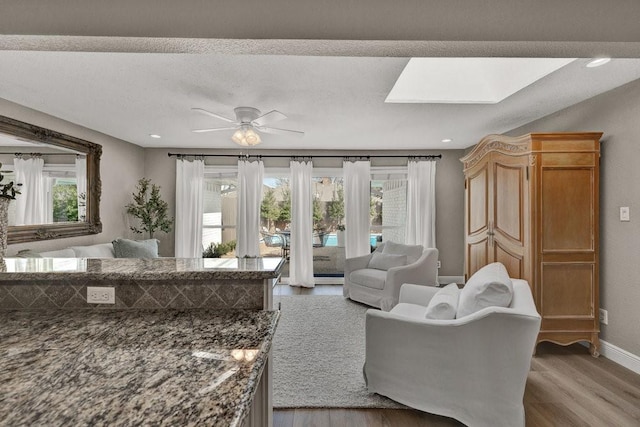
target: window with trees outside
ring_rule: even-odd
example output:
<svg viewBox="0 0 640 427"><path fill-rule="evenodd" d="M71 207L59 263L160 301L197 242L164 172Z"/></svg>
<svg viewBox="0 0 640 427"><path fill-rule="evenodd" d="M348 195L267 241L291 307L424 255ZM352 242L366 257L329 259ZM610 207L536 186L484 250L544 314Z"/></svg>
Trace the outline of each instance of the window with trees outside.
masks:
<svg viewBox="0 0 640 427"><path fill-rule="evenodd" d="M47 205L47 223L72 222L85 221L84 215L79 215L79 199L77 193L77 183L74 170L75 166L69 166L69 170L65 171L58 167L56 171L44 171L44 180L45 198ZM9 206L8 219L10 225L16 225L15 214L16 204L12 202ZM15 181L15 175L12 171L6 173L5 181ZM81 196L80 201L81 204L83 199Z"/></svg>
<svg viewBox="0 0 640 427"><path fill-rule="evenodd" d="M342 169L320 169L313 179L313 251L314 275L321 277L342 276L344 269L344 231L346 227L344 219L344 194ZM237 185L237 172L205 173L203 237L204 256L219 257L235 257ZM404 242L404 227L406 216L406 168L372 168L370 225L370 240L372 251L381 241L390 240ZM291 219L291 195L290 178L286 170L271 171L266 169L263 184L263 200L261 206L260 256L279 256L288 257ZM282 274L288 277L288 264Z"/></svg>

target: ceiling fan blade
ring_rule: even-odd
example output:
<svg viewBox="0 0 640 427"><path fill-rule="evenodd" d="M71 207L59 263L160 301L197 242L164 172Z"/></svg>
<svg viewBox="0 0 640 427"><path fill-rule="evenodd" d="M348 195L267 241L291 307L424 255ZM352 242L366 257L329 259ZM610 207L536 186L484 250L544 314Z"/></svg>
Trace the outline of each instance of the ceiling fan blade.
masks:
<svg viewBox="0 0 640 427"><path fill-rule="evenodd" d="M235 123L236 121L209 111L199 108L192 108L192 111L194 111L225 121L232 123Z"/></svg>
<svg viewBox="0 0 640 427"><path fill-rule="evenodd" d="M255 126L261 126L277 121L282 120L287 118L286 115L276 110L273 110L253 120L252 123Z"/></svg>
<svg viewBox="0 0 640 427"><path fill-rule="evenodd" d="M303 136L305 132L296 130L283 129L268 127L257 127L258 130L265 133L274 134L286 135L299 136Z"/></svg>
<svg viewBox="0 0 640 427"><path fill-rule="evenodd" d="M201 133L217 131L229 130L233 130L238 128L238 126L234 126L235 127L210 128L200 129L196 129L192 130L192 132L197 133Z"/></svg>

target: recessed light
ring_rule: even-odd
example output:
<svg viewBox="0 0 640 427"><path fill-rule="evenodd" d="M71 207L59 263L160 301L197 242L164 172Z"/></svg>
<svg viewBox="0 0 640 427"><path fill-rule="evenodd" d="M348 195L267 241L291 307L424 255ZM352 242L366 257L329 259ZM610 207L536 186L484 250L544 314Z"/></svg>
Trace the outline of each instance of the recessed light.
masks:
<svg viewBox="0 0 640 427"><path fill-rule="evenodd" d="M611 58L607 57L599 57L601 58L596 58L589 62L586 66L586 67L591 68L598 67L610 62Z"/></svg>
<svg viewBox="0 0 640 427"><path fill-rule="evenodd" d="M156 134L150 134L148 135L152 138L159 139L162 137L160 135Z"/></svg>
<svg viewBox="0 0 640 427"><path fill-rule="evenodd" d="M446 138L444 139L443 139L440 141L444 143L448 143L452 142L452 139Z"/></svg>

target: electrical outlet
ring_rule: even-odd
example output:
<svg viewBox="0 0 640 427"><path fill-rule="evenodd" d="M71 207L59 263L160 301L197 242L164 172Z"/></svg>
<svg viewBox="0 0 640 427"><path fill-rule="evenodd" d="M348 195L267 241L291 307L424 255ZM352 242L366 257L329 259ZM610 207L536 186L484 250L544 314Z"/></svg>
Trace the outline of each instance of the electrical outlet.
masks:
<svg viewBox="0 0 640 427"><path fill-rule="evenodd" d="M599 309L599 320L601 324L608 325L608 311L604 309Z"/></svg>
<svg viewBox="0 0 640 427"><path fill-rule="evenodd" d="M102 304L115 304L115 287L87 287L87 303Z"/></svg>
<svg viewBox="0 0 640 427"><path fill-rule="evenodd" d="M439 259L437 262L437 268L440 269L441 267L441 262Z"/></svg>
<svg viewBox="0 0 640 427"><path fill-rule="evenodd" d="M620 207L620 221L622 221L626 222L630 221L630 208L628 207Z"/></svg>

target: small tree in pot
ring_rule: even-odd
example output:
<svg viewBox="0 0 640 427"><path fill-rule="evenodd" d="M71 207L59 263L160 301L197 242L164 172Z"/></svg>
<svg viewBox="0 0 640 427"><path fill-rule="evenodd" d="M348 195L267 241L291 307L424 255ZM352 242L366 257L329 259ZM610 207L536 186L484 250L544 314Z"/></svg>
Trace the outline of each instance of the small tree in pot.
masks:
<svg viewBox="0 0 640 427"><path fill-rule="evenodd" d="M130 229L136 233L140 233L149 232L149 239L153 238L154 233L157 229L166 233L171 231L173 222L173 218L169 218L167 213L168 207L168 203L162 200L160 193L160 187L155 184L152 184L150 179L143 178L138 181L136 188L137 192L132 194L134 202L126 205L127 212L140 220L141 224L138 228L131 225Z"/></svg>
<svg viewBox="0 0 640 427"><path fill-rule="evenodd" d="M21 193L19 192L17 187L22 184L16 184L12 181L5 183L3 182L4 176L0 170L0 260L3 259L6 252L7 244L8 222L8 209L10 201L16 199L16 195ZM0 168L2 165L0 162Z"/></svg>

